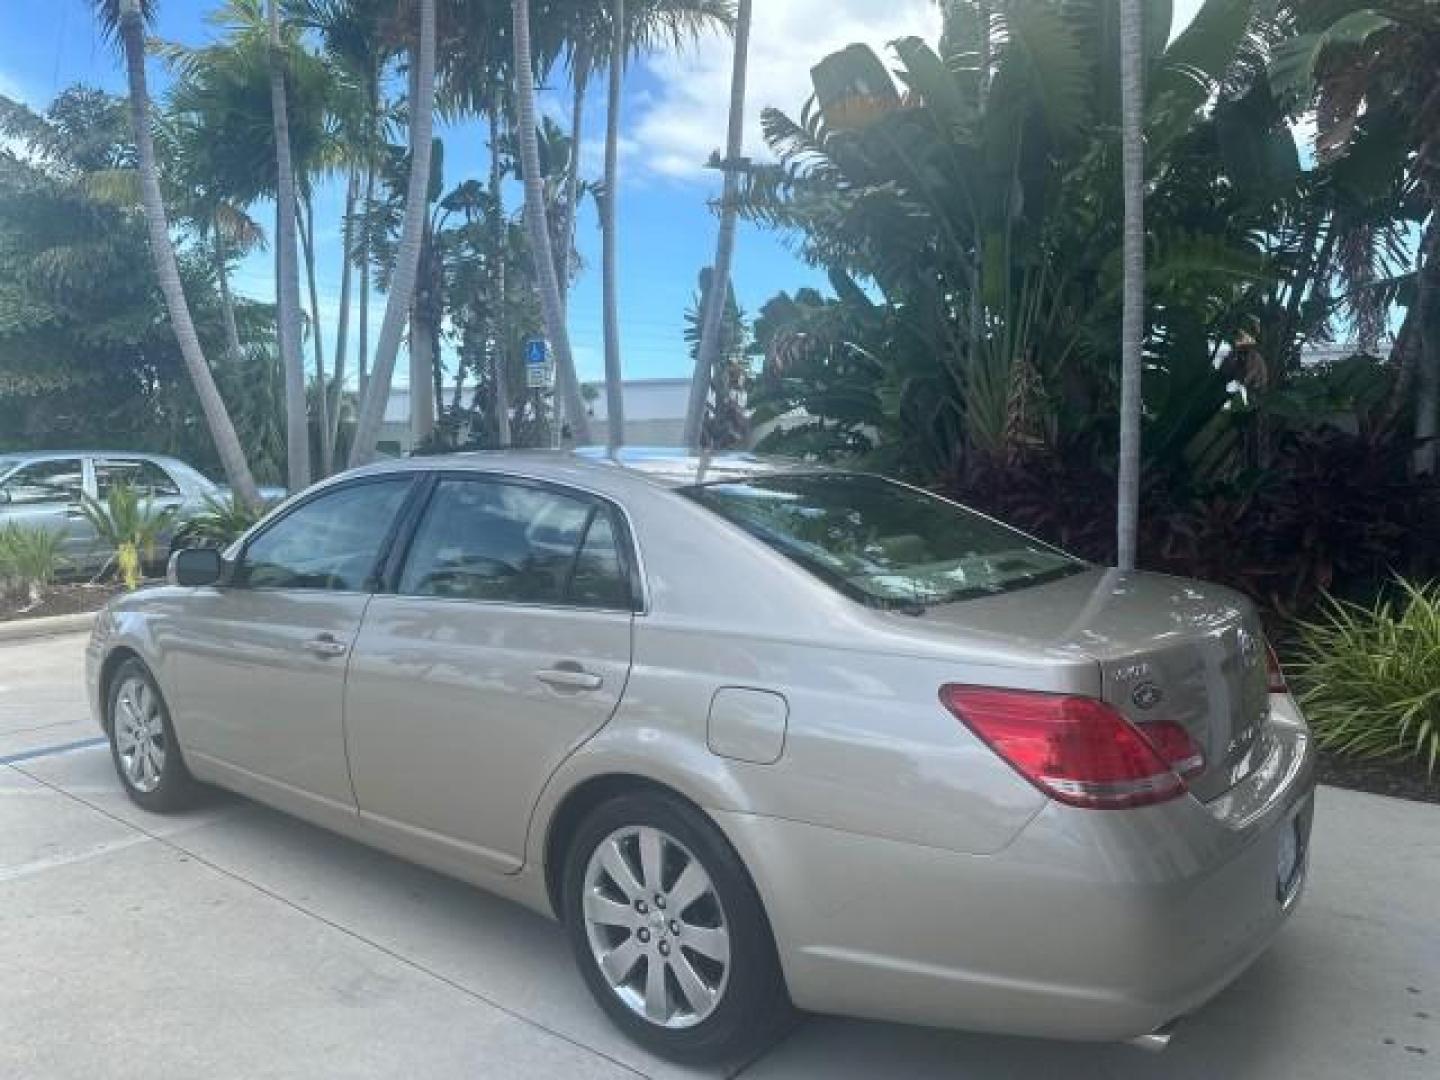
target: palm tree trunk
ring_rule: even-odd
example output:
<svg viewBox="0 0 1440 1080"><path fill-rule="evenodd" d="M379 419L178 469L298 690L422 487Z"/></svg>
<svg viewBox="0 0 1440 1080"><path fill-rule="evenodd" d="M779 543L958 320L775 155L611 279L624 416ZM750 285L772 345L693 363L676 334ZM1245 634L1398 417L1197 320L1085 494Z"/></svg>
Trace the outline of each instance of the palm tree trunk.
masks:
<svg viewBox="0 0 1440 1080"><path fill-rule="evenodd" d="M322 325L316 280L313 204L307 196L301 208L300 224L306 267L315 374L317 385L317 424L320 436L321 464L321 477L328 476L334 471L333 446L331 442L328 401L329 387L325 372Z"/></svg>
<svg viewBox="0 0 1440 1080"><path fill-rule="evenodd" d="M362 239L360 275L357 350L357 382L359 399L363 402L367 392L369 377L369 320L371 269L371 250L368 223ZM364 205L367 218L373 203L374 170L372 165L367 165Z"/></svg>
<svg viewBox="0 0 1440 1080"><path fill-rule="evenodd" d="M624 0L612 0L611 11L612 32L609 75L602 211L602 302L607 410L608 444L613 449L624 444L624 410L618 312L617 234L618 172L618 145L625 50L625 17Z"/></svg>
<svg viewBox="0 0 1440 1080"><path fill-rule="evenodd" d="M1143 31L1140 0L1119 0L1120 31L1122 142L1122 169L1124 196L1124 225L1122 271L1121 389L1117 502L1117 566L1122 570L1134 570L1137 560L1141 449L1141 391L1144 318L1144 228L1143 205L1144 168L1142 134L1143 87L1142 82Z"/></svg>
<svg viewBox="0 0 1440 1080"><path fill-rule="evenodd" d="M361 255L360 305L357 350L358 393L360 402L364 400L368 387L369 363L369 323L371 256L371 241L369 221L374 202L375 162L373 145L366 148L363 214L366 225L362 232ZM367 131L372 143L377 137L379 102L378 78L372 76L369 87L369 120Z"/></svg>
<svg viewBox="0 0 1440 1080"><path fill-rule="evenodd" d="M500 154L500 109L497 104L489 110L489 167L489 193L492 201L491 236L493 271L493 300L489 330L492 346L494 404L497 439L500 446L508 447L512 440L508 378L508 357L504 342L506 329L504 322L506 283L505 223Z"/></svg>
<svg viewBox="0 0 1440 1080"><path fill-rule="evenodd" d="M232 360L240 358L242 354L242 348L239 337L233 297L229 284L228 269L228 254L226 250L224 238L217 223L212 222L213 250L218 289L220 293L227 351Z"/></svg>
<svg viewBox="0 0 1440 1080"><path fill-rule="evenodd" d="M304 370L299 348L300 322L298 255L296 247L296 192L288 129L284 61L281 45L278 0L269 0L270 46L270 84L277 160L277 263L278 339L285 379L287 450L287 481L292 494L309 486L310 478L308 415Z"/></svg>
<svg viewBox="0 0 1440 1080"><path fill-rule="evenodd" d="M555 358L559 395L570 421L573 439L581 444L589 441L589 429L574 365L549 232L540 167L535 122L535 94L531 47L529 0L513 0L512 22L518 138L525 194L525 217L530 239L544 322Z"/></svg>
<svg viewBox="0 0 1440 1080"><path fill-rule="evenodd" d="M184 292L162 198L156 164L145 70L144 28L138 0L121 0L118 29L125 56L132 124L138 152L141 189L150 245L158 280L186 370L192 382L228 482L236 497L250 506L261 506L259 493L235 429L203 353Z"/></svg>
<svg viewBox="0 0 1440 1080"><path fill-rule="evenodd" d="M1420 345L1416 375L1415 420L1415 437L1418 444L1414 452L1413 467L1417 475L1434 473L1436 464L1437 411L1440 407L1440 201L1432 209L1428 226L1421 245L1417 276L1416 307Z"/></svg>
<svg viewBox="0 0 1440 1080"><path fill-rule="evenodd" d="M411 104L411 166L400 239L385 312L377 344L373 370L362 405L349 460L352 467L369 462L374 457L401 339L414 293L424 227L428 214L428 190L432 144L436 46L435 0L421 0L415 100Z"/></svg>
<svg viewBox="0 0 1440 1080"><path fill-rule="evenodd" d="M717 363L723 330L724 314L728 295L737 217L738 163L742 150L745 95L748 60L748 40L751 26L752 0L740 0L737 11L724 180L716 253L709 295L703 318L700 342L692 378L684 431L686 446L698 451L703 440L708 398L713 372Z"/></svg>
<svg viewBox="0 0 1440 1080"><path fill-rule="evenodd" d="M570 170L566 182L566 195L558 234L564 243L561 265L568 267L575 243L580 185L580 155L583 137L584 98L588 85L591 63L591 51L588 43L581 43L577 48L573 78L571 138L572 142ZM568 294L570 283L570 274L561 272L559 282L562 305L568 314Z"/></svg>
<svg viewBox="0 0 1440 1080"><path fill-rule="evenodd" d="M342 409L347 362L352 276L351 247L353 239L353 223L359 183L358 175L353 166L348 175L342 237L342 265L337 332L334 361L334 392L329 409L329 459L327 463L327 471L333 468L333 455L338 438L340 415Z"/></svg>
<svg viewBox="0 0 1440 1080"><path fill-rule="evenodd" d="M436 362L436 329L431 317L431 292L436 283L433 279L433 238L428 221L422 239L419 273L410 318L409 378L410 422L412 448L427 442L433 435L435 429L437 396L431 375Z"/></svg>

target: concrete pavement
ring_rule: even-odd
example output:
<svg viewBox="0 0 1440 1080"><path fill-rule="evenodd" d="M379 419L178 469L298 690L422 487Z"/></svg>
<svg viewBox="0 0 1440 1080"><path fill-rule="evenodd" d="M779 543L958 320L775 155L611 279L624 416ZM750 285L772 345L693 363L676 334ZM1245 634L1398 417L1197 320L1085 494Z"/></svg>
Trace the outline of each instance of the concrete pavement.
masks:
<svg viewBox="0 0 1440 1080"><path fill-rule="evenodd" d="M218 795L200 810L174 817L147 816L124 799L103 746L43 752L93 738L80 687L82 636L0 644L0 761L0 772L0 1078L511 1077L743 1076L747 1079L907 1077L1262 1078L1415 1078L1440 1076L1440 808L1329 789L1320 792L1308 896L1272 950L1230 990L1185 1024L1168 1052L1155 1057L1133 1049L988 1037L811 1017L758 1060L701 1071L678 1069L640 1052L615 1032L589 1001L557 927L525 910L237 798Z"/></svg>

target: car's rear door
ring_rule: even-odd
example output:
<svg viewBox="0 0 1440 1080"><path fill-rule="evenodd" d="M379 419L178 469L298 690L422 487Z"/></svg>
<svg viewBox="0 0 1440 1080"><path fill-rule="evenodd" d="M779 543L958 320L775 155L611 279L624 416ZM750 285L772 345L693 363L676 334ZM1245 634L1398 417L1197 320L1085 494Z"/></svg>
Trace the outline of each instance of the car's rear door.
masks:
<svg viewBox="0 0 1440 1080"><path fill-rule="evenodd" d="M229 578L218 587L196 589L157 630L172 680L187 753L199 754L237 772L231 779L269 786L321 804L353 809L354 801L345 758L342 717L344 675L352 645L413 482L409 474L368 477L324 489L289 508L247 541Z"/></svg>
<svg viewBox="0 0 1440 1080"><path fill-rule="evenodd" d="M510 871L521 864L529 816L545 780L564 757L606 723L620 700L631 662L631 622L637 603L633 551L623 516L606 500L570 489L484 473L439 475L404 556L392 565L392 589L374 596L353 649L346 690L346 740L361 819L400 842L426 844L439 856Z"/></svg>

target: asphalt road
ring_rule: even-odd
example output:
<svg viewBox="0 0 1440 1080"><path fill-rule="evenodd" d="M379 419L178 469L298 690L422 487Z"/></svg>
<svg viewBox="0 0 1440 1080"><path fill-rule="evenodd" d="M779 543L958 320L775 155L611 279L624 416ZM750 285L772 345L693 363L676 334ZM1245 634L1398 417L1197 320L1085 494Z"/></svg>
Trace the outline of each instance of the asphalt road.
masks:
<svg viewBox="0 0 1440 1080"><path fill-rule="evenodd" d="M1049 1043L813 1017L758 1059L696 1073L649 1058L617 1034L587 998L557 927L528 911L234 797L218 795L202 809L177 817L149 817L126 801L86 715L80 681L83 638L74 635L0 646L0 1078L125 1078L533 1077L742 1076L747 1080L964 1077L1177 1078L1440 1078L1440 808L1324 788L1320 792L1308 895L1274 947L1237 984L1183 1026L1168 1052L1155 1056L1128 1047Z"/></svg>

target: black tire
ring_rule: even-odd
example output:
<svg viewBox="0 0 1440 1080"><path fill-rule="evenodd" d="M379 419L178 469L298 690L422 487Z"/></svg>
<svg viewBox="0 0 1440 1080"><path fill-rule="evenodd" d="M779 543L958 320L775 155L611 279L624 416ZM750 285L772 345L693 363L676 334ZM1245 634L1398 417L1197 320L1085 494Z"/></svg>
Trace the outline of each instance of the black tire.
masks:
<svg viewBox="0 0 1440 1080"><path fill-rule="evenodd" d="M123 662L115 672L107 688L106 711L106 728L110 743L112 761L123 788L132 801L147 811L166 813L178 811L194 805L201 791L183 760L168 708L156 682L149 670L140 660L132 658ZM133 778L121 748L122 738L117 729L128 721L121 705L121 692L136 685L137 680L148 688L162 732L154 744L162 751L163 761L139 783Z"/></svg>
<svg viewBox="0 0 1440 1080"><path fill-rule="evenodd" d="M795 1012L789 1000L770 927L758 893L741 860L715 825L699 810L679 798L659 791L643 791L615 797L595 808L579 826L566 854L561 910L578 966L593 996L612 1021L633 1040L660 1057L687 1064L747 1059L769 1045L791 1024ZM723 925L728 933L730 958L718 1001L708 1015L691 1026L675 1029L650 1021L624 1002L603 973L592 948L584 910L587 866L594 851L618 831L638 827L656 828L688 850L708 876L723 913Z"/></svg>

